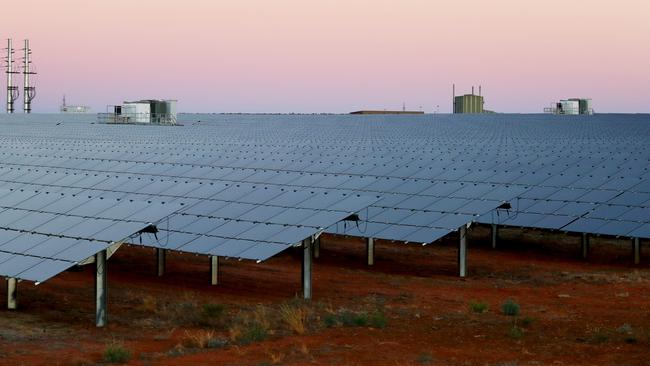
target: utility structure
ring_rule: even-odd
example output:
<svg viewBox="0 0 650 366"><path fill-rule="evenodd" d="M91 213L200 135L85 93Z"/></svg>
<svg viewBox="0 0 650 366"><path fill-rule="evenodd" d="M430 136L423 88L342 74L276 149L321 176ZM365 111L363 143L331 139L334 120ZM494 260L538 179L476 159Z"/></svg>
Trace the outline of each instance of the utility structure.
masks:
<svg viewBox="0 0 650 366"><path fill-rule="evenodd" d="M30 76L35 74L31 68L31 50L29 46L29 40L25 38L24 42L23 69L23 109L24 113L31 113L31 103L34 98L36 94L35 88L30 82Z"/></svg>
<svg viewBox="0 0 650 366"><path fill-rule="evenodd" d="M7 113L14 113L14 102L18 99L19 93L18 87L13 84L13 75L17 73L13 67L13 53L14 53L12 40L10 37L7 41L7 55L5 59L6 64L7 84L7 90L6 109Z"/></svg>
<svg viewBox="0 0 650 366"><path fill-rule="evenodd" d="M474 94L474 88L473 86L471 94L467 94L459 96L455 96L455 83L452 87L453 99L453 113L458 114L469 114L484 113L484 99L481 93L481 86L479 86L479 94L477 95Z"/></svg>
<svg viewBox="0 0 650 366"><path fill-rule="evenodd" d="M544 112L559 115L594 115L594 110L592 106L592 100L588 98L570 98L568 99L564 99L552 104L550 108L544 108Z"/></svg>

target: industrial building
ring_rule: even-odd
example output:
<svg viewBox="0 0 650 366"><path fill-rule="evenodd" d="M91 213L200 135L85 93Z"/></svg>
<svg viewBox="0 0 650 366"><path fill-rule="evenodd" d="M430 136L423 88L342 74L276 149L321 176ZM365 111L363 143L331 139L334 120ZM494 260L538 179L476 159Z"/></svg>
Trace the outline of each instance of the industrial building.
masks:
<svg viewBox="0 0 650 366"><path fill-rule="evenodd" d="M125 102L121 105L113 105L107 107L107 113L102 113L98 114L98 121L101 123L116 124L142 124L165 125L176 125L177 117L176 104L176 100L152 100L144 100Z"/></svg>
<svg viewBox="0 0 650 366"><path fill-rule="evenodd" d="M474 94L474 88L473 86L471 94L467 94L459 96L455 96L455 84L453 87L453 114L470 114L485 113L484 106L484 99L481 93L481 88L479 85L479 94L477 95Z"/></svg>
<svg viewBox="0 0 650 366"><path fill-rule="evenodd" d="M592 100L583 98L571 98L567 99L558 101L560 102L555 103L549 108L545 108L543 112L560 115L593 115L594 111L592 105Z"/></svg>

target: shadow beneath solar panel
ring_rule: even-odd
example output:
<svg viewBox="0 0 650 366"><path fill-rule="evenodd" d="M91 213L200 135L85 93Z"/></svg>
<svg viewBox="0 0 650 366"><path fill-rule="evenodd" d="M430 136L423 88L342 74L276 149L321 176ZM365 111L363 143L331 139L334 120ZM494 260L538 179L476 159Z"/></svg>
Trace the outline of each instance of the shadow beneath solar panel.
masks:
<svg viewBox="0 0 650 366"><path fill-rule="evenodd" d="M374 257L374 263L371 267L367 264L366 243L362 238L333 235L321 235L321 255L316 261L316 274L319 266L334 267L352 271L365 271L396 275L425 277L440 276L458 278L458 270L456 252L458 233L451 233L446 237L439 240L434 244L424 246L417 244L397 242L382 240L375 240ZM446 250L437 250L444 246Z"/></svg>
<svg viewBox="0 0 650 366"><path fill-rule="evenodd" d="M499 227L497 245L496 249L491 249L491 230L489 225L473 225L470 236L470 249L477 248L499 252L509 252L523 255L523 260L528 257L539 259L562 261L574 261L586 264L603 264L630 267L647 267L649 263L642 259L650 257L650 247L641 245L641 263L636 265L633 262L633 244L632 239L608 236L590 236L586 259L582 257L582 238L579 234L548 230L513 227ZM471 270L471 250L469 256Z"/></svg>

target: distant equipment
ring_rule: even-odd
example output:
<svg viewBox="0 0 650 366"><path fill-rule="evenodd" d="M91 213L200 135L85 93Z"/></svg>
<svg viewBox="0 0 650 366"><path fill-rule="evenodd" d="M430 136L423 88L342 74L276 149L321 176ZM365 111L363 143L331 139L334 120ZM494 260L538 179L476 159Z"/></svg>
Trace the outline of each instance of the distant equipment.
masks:
<svg viewBox="0 0 650 366"><path fill-rule="evenodd" d="M349 114L358 115L420 115L425 113L422 111L411 111L405 110L405 108L402 109L404 110L399 111L387 110L361 110L352 112Z"/></svg>
<svg viewBox="0 0 650 366"><path fill-rule="evenodd" d="M473 86L471 94L467 94L459 96L455 96L455 85L452 86L453 100L453 113L458 114L469 114L488 113L489 111L484 110L484 99L481 93L481 86L479 86L479 94L477 95L474 94L474 88Z"/></svg>
<svg viewBox="0 0 650 366"><path fill-rule="evenodd" d="M36 92L35 86L32 85L30 81L30 76L36 74L31 68L31 50L29 46L29 40L25 38L23 52L24 50L23 61L23 79L24 83L23 90L23 109L24 113L31 113L31 104L33 99L35 98Z"/></svg>
<svg viewBox="0 0 650 366"><path fill-rule="evenodd" d="M13 75L19 72L13 70L13 55L14 51L13 48L12 39L7 39L7 54L5 60L6 64L7 84L7 100L6 109L7 113L14 113L14 102L18 99L19 93L18 87L13 84Z"/></svg>
<svg viewBox="0 0 650 366"><path fill-rule="evenodd" d="M62 104L60 107L60 112L63 113L89 113L91 109L89 106L75 105L67 105L65 95L64 95L62 100Z"/></svg>
<svg viewBox="0 0 650 366"><path fill-rule="evenodd" d="M176 125L177 121L176 100L140 100L138 101L125 102L121 105L107 106L107 113L102 113L98 114L98 119L99 123L116 124L140 124L163 125Z"/></svg>
<svg viewBox="0 0 650 366"><path fill-rule="evenodd" d="M544 108L544 112L553 114L562 115L593 115L594 111L592 107L592 100L583 98L572 98L568 99L562 100L556 103L553 103L550 108Z"/></svg>

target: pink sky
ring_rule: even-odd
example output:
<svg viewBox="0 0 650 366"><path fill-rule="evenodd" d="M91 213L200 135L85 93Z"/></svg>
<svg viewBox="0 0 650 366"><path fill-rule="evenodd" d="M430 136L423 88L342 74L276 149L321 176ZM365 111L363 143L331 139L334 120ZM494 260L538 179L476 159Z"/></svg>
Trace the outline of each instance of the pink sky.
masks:
<svg viewBox="0 0 650 366"><path fill-rule="evenodd" d="M320 0L242 0L238 1L100 0L14 1L0 0L3 10L0 19L0 38L13 38L16 48L22 48L22 40L29 37L38 74L35 112L55 112L64 93L70 103L91 105L94 111L103 111L106 105L139 98L178 98L180 111L213 112L346 112L361 108L399 109L404 101L409 109L451 111L451 84L456 82L457 92L469 92L472 85L482 85L488 109L504 112L539 112L553 100L569 97L592 97L597 112L650 112L650 1L644 0L489 0L444 1L424 0Z"/></svg>

